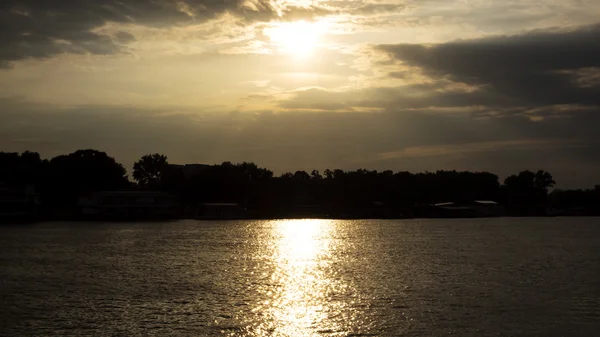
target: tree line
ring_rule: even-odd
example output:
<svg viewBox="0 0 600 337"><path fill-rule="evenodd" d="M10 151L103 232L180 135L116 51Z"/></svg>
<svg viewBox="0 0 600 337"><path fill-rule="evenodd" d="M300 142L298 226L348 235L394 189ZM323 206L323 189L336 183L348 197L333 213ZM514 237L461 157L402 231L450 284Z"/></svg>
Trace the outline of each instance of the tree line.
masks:
<svg viewBox="0 0 600 337"><path fill-rule="evenodd" d="M338 214L358 212L375 204L386 205L410 213L411 207L448 201L465 202L476 200L493 200L505 205L512 215L542 215L549 207L562 208L582 208L587 212L595 212L600 200L600 190L598 186L591 190L565 191L556 190L549 196L549 191L556 183L550 173L543 170L534 172L524 171L507 177L501 184L498 176L490 172L444 171L418 173L368 170L364 169L353 170L329 169L322 172L315 170L310 172L298 171L275 176L271 170L247 162L235 164L228 162L216 165L204 165L188 172L180 166L169 164L167 156L159 154L146 154L134 163L131 180L126 169L112 157L101 151L86 149L48 159L42 159L39 153L27 151L22 153L0 152L0 184L10 188L24 188L32 185L40 195L44 207L53 208L76 207L78 198L100 191L137 190L165 191L176 196L183 205L220 202L237 203L256 213L274 216L285 214L299 208L322 209Z"/></svg>

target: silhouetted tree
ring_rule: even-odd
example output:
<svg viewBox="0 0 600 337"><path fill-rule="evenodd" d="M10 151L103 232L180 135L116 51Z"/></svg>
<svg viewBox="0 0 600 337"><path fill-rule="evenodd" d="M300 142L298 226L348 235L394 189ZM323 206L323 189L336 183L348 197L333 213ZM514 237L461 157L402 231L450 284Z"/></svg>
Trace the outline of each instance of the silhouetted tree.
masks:
<svg viewBox="0 0 600 337"><path fill-rule="evenodd" d="M26 151L21 154L0 152L0 183L10 187L21 188L28 186L39 188L43 182L45 166L49 163L46 161L41 159L39 153Z"/></svg>
<svg viewBox="0 0 600 337"><path fill-rule="evenodd" d="M203 202L236 202L246 207L255 214L267 217L288 216L296 210L310 210L312 216L343 216L354 217L369 216L373 205L385 210L398 209L407 214L416 206L448 201L467 202L474 200L491 200L502 201L514 215L543 215L547 207L575 214L598 214L600 202L600 186L587 190L556 190L548 197L548 190L556 184L550 173L540 170L536 172L524 171L506 178L501 187L497 175L487 172L443 171L418 173L385 171L381 172L364 169L353 170L327 169L321 174L318 170L287 173L275 178L272 171L248 162L236 164L225 162L219 165L200 165L197 171L185 169L169 164L166 156L158 154L143 155L134 165L133 177L142 187L162 190L174 194L187 206ZM133 188L127 178L125 168L106 153L94 150L79 150L67 155L61 155L45 161L36 152L10 153L0 152L0 185L20 189L33 184L48 207L70 207L76 205L77 197L102 190L116 190Z"/></svg>
<svg viewBox="0 0 600 337"><path fill-rule="evenodd" d="M283 179L293 179L294 176L295 175L290 172L286 172L288 173L283 173L280 178Z"/></svg>
<svg viewBox="0 0 600 337"><path fill-rule="evenodd" d="M556 189L549 195L549 200L554 212L558 215L592 215L596 216L600 215L600 189L598 185L593 189L564 190Z"/></svg>
<svg viewBox="0 0 600 337"><path fill-rule="evenodd" d="M517 175L512 175L506 178L504 183L505 195L505 201L508 207L517 215L536 215L545 214L547 203L547 198L548 188L554 186L555 182L550 173L540 170L535 173L527 170L521 172Z"/></svg>
<svg viewBox="0 0 600 337"><path fill-rule="evenodd" d="M309 181L311 177L310 176L307 172L303 171L296 171L294 174L294 179L302 181Z"/></svg>
<svg viewBox="0 0 600 337"><path fill-rule="evenodd" d="M543 170L538 170L535 175L534 182L534 188L539 191L544 191L547 195L548 189L549 187L553 187L556 183L550 173Z"/></svg>
<svg viewBox="0 0 600 337"><path fill-rule="evenodd" d="M154 154L149 154L142 156L139 160L134 163L133 170L133 177L140 186L147 188L156 188L160 189L163 178L167 170L169 165L167 156L156 153Z"/></svg>
<svg viewBox="0 0 600 337"><path fill-rule="evenodd" d="M319 180L323 179L323 178L319 172L318 170L313 170L311 173L311 179L315 180Z"/></svg>
<svg viewBox="0 0 600 337"><path fill-rule="evenodd" d="M71 206L76 203L77 197L99 191L110 190L119 190L129 188L129 183L125 168L113 158L109 156L104 152L90 149L85 150L79 150L67 155L61 155L51 159L48 166L47 179L44 189L43 197L47 203L60 205Z"/></svg>
<svg viewBox="0 0 600 337"><path fill-rule="evenodd" d="M272 172L266 169L258 167L256 164L246 162L238 164L233 164L230 162L225 162L220 165L215 165L207 167L193 176L185 178L183 183L179 184L179 192L182 202L192 205L204 202L234 202L258 208L263 207L270 192L270 187L269 182L272 177Z"/></svg>

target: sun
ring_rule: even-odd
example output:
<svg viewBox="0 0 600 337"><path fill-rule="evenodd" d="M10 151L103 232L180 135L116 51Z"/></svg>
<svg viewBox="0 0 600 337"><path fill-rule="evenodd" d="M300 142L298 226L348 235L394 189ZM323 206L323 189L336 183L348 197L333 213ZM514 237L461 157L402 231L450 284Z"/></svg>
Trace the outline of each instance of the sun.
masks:
<svg viewBox="0 0 600 337"><path fill-rule="evenodd" d="M318 46L321 37L324 31L324 27L322 23L316 22L308 22L303 20L294 22L280 23L274 23L269 27L264 29L264 34L269 37L271 42L280 52L292 55L298 57L306 57L312 55Z"/></svg>

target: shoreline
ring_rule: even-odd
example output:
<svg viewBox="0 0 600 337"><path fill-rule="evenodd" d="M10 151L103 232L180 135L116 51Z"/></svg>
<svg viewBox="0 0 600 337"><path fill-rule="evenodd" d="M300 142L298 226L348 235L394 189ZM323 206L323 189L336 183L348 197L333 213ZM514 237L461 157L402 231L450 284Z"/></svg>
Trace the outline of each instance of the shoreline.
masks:
<svg viewBox="0 0 600 337"><path fill-rule="evenodd" d="M322 217L315 216L295 217L250 217L244 218L212 217L200 218L202 217L191 218L187 217L177 218L121 218L117 219L99 218L45 218L21 220L4 221L0 218L0 225L12 226L15 225L30 225L44 223L61 222L74 223L78 222L93 223L154 223L165 222L188 221L265 221L292 220L337 220L341 221L360 220L443 220L458 220L481 219L495 219L504 218L508 219L521 218L593 218L600 217L600 215L536 215L534 216L506 216L474 217L399 217L395 218L387 217Z"/></svg>

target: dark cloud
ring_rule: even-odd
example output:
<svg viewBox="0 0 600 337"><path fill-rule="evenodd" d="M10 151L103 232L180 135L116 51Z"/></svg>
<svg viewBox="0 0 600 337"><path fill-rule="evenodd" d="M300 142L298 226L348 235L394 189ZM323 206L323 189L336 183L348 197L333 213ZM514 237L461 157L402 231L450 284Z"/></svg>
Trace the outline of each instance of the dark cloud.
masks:
<svg viewBox="0 0 600 337"><path fill-rule="evenodd" d="M501 105L523 105L530 106L564 104L600 105L599 87L595 85L581 85L580 76L583 69L596 74L600 67L600 24L568 31L537 31L517 36L493 37L431 45L402 44L392 45L379 45L376 49L389 53L391 57L405 65L420 68L423 73L435 79L444 79L479 86L483 89L470 94L472 104ZM480 94L499 96L503 98L494 103L481 99Z"/></svg>
<svg viewBox="0 0 600 337"><path fill-rule="evenodd" d="M569 106L597 107L600 103L600 25L568 31L556 31L536 32L516 36L498 37L460 41L431 45L404 44L390 45L378 45L376 49L388 53L392 58L392 62L382 61L382 66L389 68L398 63L398 69L388 72L389 77L404 80L407 84L381 87L376 86L346 91L334 91L316 88L296 92L289 98L278 103L285 109L350 110L354 108L377 108L386 110L463 107L479 107L496 108L495 113L510 114L514 111L538 110L527 117L534 119L548 119L552 116L541 116L539 108L562 105ZM429 79L424 83L411 83L418 74L422 74Z"/></svg>
<svg viewBox="0 0 600 337"><path fill-rule="evenodd" d="M0 66L8 66L10 62L28 58L44 58L63 53L111 54L121 50L119 44L131 43L135 38L127 32L120 32L113 39L94 31L107 23L132 24L159 27L200 23L216 18L225 13L229 13L239 18L244 22L267 21L274 19L290 21L297 20L311 20L321 16L344 13L364 15L396 10L399 5L364 3L360 1L335 1L322 5L299 6L277 3L267 0L256 0L249 2L242 0L181 0L177 1L163 0L143 0L131 1L109 0L63 0L59 1L37 0L3 0L0 6Z"/></svg>
<svg viewBox="0 0 600 337"><path fill-rule="evenodd" d="M319 4L326 7L335 9L340 12L353 15L369 15L389 13L397 12L399 10L406 8L406 4L398 4L382 3L359 1L356 0L352 1L344 0L338 1L335 0L331 1L320 1Z"/></svg>
<svg viewBox="0 0 600 337"><path fill-rule="evenodd" d="M119 31L115 36L115 37L119 43L126 44L130 43L135 41L136 39L133 35L129 33L124 31Z"/></svg>
<svg viewBox="0 0 600 337"><path fill-rule="evenodd" d="M388 52L395 61L402 64L398 71L390 71L388 77L401 79L409 83L392 87L371 87L347 91L333 91L316 88L296 92L288 99L280 102L280 106L287 109L348 110L358 107L378 108L392 111L400 109L420 109L432 107L474 107L479 106L500 108L494 111L507 114L527 108L531 111L538 110L527 117L540 120L552 116L541 116L539 107L563 105L600 106L600 25L564 32L535 32L517 36L489 38L430 45L401 44L397 45L380 45L375 48ZM426 82L410 84L411 79L420 72L431 79ZM386 67L393 67L394 63L384 62Z"/></svg>
<svg viewBox="0 0 600 337"><path fill-rule="evenodd" d="M255 0L252 7L244 6L244 0L183 0L179 1L155 0L122 1L116 0L63 0L59 1L37 0L4 0L0 5L0 63L6 66L8 62L28 58L45 58L61 53L80 53L107 54L117 52L119 48L110 37L94 32L94 30L110 22L160 27L204 22L227 12L249 21L269 20L280 15L268 0ZM283 15L297 16L324 13L314 8L301 9L291 7L283 9ZM120 32L116 38L119 43L131 42L133 37Z"/></svg>

